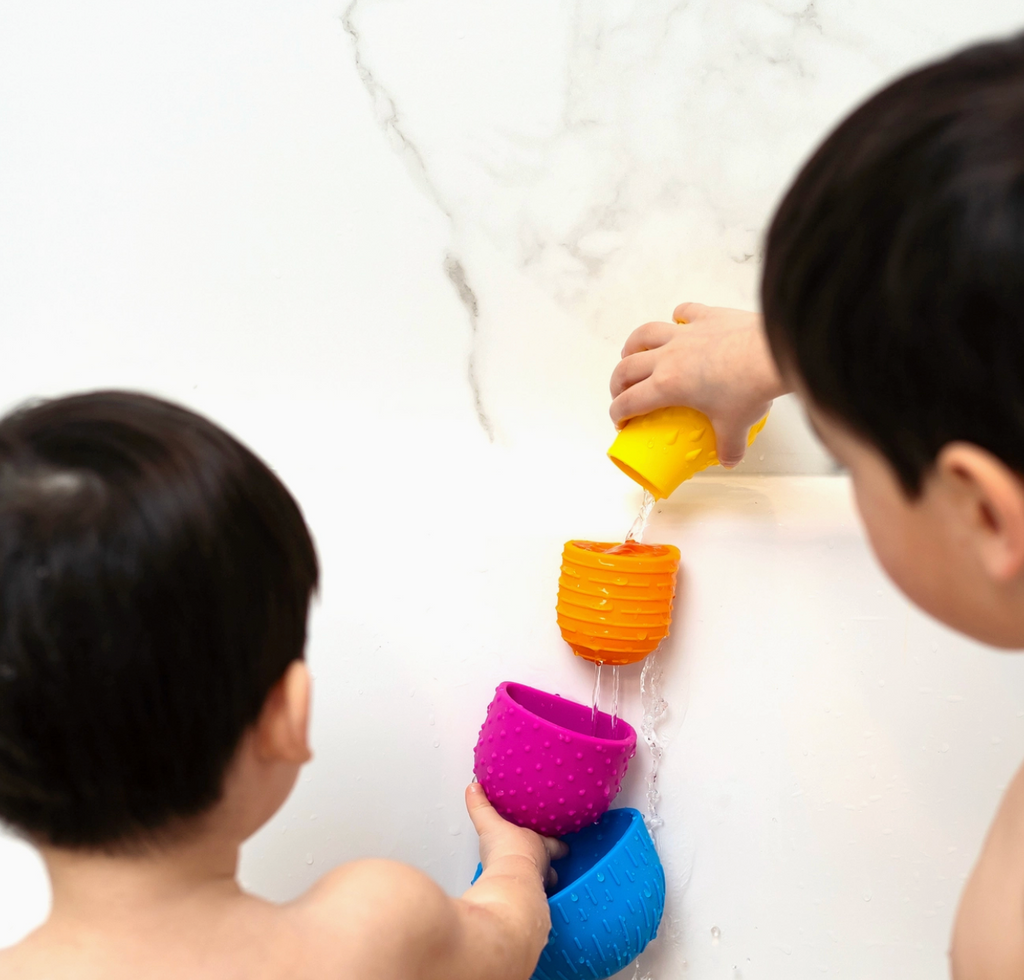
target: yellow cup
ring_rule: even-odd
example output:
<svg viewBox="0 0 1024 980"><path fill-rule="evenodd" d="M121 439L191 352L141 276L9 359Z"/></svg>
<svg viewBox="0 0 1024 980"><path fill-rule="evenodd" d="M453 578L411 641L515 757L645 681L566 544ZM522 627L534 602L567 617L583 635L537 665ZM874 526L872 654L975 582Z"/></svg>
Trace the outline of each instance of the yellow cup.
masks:
<svg viewBox="0 0 1024 980"><path fill-rule="evenodd" d="M618 467L657 499L667 498L681 483L710 466L718 463L714 430L707 416L697 410L686 407L667 407L630 420L619 433L608 452L609 456ZM749 429L748 447L763 428L767 419L767 415Z"/></svg>

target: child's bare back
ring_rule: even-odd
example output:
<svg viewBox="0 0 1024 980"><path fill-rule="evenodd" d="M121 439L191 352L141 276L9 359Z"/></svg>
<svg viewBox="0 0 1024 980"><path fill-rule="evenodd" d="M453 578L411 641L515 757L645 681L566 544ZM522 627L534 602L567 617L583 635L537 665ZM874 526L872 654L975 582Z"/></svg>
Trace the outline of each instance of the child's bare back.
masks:
<svg viewBox="0 0 1024 980"><path fill-rule="evenodd" d="M182 878L174 849L148 860L102 857L74 858L76 883L73 895L64 894L51 919L17 946L0 952L0 975L7 980L138 980L179 980L322 980L326 978L370 980L501 980L528 976L547 937L549 925L538 862L547 863L541 846L533 859L517 852L530 840L500 819L478 790L472 797L474 821L488 837L488 872L464 899L450 899L429 877L408 866L384 860L360 860L332 871L299 899L279 906L242 892L232 875L212 876L197 867L195 876ZM50 854L50 866L61 878L63 860Z"/></svg>

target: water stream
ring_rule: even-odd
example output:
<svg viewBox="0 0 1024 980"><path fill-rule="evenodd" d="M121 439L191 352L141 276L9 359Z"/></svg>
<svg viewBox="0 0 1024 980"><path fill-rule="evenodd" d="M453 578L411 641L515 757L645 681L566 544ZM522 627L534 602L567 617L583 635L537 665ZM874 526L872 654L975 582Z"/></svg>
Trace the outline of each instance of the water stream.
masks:
<svg viewBox="0 0 1024 980"><path fill-rule="evenodd" d="M596 736L598 732L598 715L601 709L602 694L603 662L595 662L595 679L592 698L592 715L591 734ZM620 666L611 664L611 697L610 712L611 718L610 735L614 738L618 720L620 680Z"/></svg>
<svg viewBox="0 0 1024 980"><path fill-rule="evenodd" d="M647 779L647 812L645 823L657 847L658 832L664 823L659 813L660 793L658 786L659 771L664 752L664 743L657 731L657 725L667 709L667 703L661 693L662 671L656 650L647 656L640 677L641 704L643 712L640 729L641 735L648 747L651 758L651 767ZM654 495L645 490L640 511L627 536L627 540L641 543L655 503ZM645 955L636 960L633 980L653 980L652 975L644 966ZM616 675L616 707L617 703L617 679Z"/></svg>
<svg viewBox="0 0 1024 980"><path fill-rule="evenodd" d="M626 541L632 541L638 543L642 543L647 526L656 501L653 495L650 491L645 490L643 496L641 507L637 517L626 536Z"/></svg>
<svg viewBox="0 0 1024 980"><path fill-rule="evenodd" d="M595 664L595 677L592 700L591 734L597 736L597 724L601 698L601 686L603 662L597 661Z"/></svg>

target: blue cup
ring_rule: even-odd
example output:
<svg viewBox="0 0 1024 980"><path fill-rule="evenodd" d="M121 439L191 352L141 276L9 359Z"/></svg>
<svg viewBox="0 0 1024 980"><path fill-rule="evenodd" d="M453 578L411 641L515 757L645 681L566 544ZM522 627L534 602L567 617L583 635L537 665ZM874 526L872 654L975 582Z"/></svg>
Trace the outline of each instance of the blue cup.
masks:
<svg viewBox="0 0 1024 980"><path fill-rule="evenodd" d="M665 879L663 867L639 811L629 808L610 810L595 824L561 838L570 846L569 856L551 863L558 874L557 891L549 896L552 929L531 980L605 980L634 961L656 935L664 911Z"/></svg>

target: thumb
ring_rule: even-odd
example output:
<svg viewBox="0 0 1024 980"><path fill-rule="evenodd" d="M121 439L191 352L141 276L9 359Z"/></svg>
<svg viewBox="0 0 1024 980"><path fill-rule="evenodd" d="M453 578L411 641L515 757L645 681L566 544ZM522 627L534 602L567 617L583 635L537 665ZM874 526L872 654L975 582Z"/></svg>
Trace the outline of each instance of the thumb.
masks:
<svg viewBox="0 0 1024 980"><path fill-rule="evenodd" d="M477 782L473 782L466 789L466 803L468 812L477 834L481 836L505 823L505 822L493 807L487 797L481 785Z"/></svg>
<svg viewBox="0 0 1024 980"><path fill-rule="evenodd" d="M742 461L746 451L749 432L749 426L728 422L711 420L716 438L716 451L719 462L726 468L732 468Z"/></svg>

